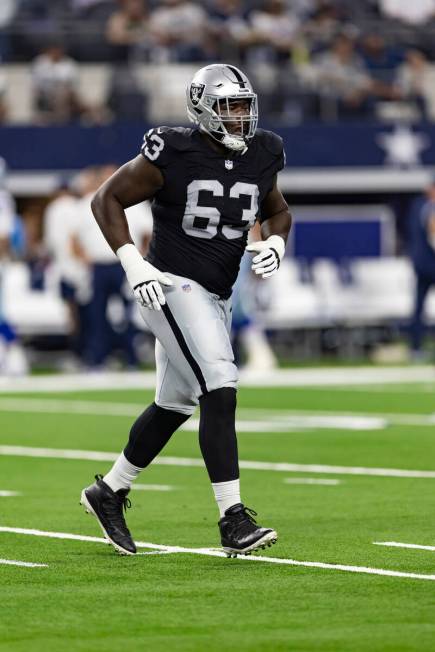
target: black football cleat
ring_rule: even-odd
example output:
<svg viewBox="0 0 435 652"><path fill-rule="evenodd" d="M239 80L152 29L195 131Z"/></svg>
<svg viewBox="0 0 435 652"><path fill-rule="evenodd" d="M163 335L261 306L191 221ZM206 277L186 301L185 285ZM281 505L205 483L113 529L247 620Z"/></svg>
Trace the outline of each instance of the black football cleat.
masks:
<svg viewBox="0 0 435 652"><path fill-rule="evenodd" d="M257 514L256 512L239 503L226 510L225 514L218 523L221 535L222 546L228 557L235 557L239 554L249 555L256 550L270 546L276 542L278 535L273 529L260 527L256 522L254 518Z"/></svg>
<svg viewBox="0 0 435 652"><path fill-rule="evenodd" d="M91 513L95 516L101 527L106 538L121 555L132 555L136 553L136 547L126 524L123 512L132 505L127 497L129 491L121 489L115 492L104 482L101 475L95 475L96 482L82 491L80 502L84 507L87 513Z"/></svg>

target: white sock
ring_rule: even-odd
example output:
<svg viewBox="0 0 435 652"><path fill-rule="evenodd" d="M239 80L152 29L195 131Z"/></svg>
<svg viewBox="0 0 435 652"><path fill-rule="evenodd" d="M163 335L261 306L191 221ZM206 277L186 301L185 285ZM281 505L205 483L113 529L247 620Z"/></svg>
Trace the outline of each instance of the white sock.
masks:
<svg viewBox="0 0 435 652"><path fill-rule="evenodd" d="M121 489L130 489L132 483L143 469L132 464L127 459L122 452L111 469L103 478L103 481L115 492Z"/></svg>
<svg viewBox="0 0 435 652"><path fill-rule="evenodd" d="M217 483L211 483L219 510L221 519L224 515L226 510L238 503L241 503L240 494L240 479L230 481Z"/></svg>

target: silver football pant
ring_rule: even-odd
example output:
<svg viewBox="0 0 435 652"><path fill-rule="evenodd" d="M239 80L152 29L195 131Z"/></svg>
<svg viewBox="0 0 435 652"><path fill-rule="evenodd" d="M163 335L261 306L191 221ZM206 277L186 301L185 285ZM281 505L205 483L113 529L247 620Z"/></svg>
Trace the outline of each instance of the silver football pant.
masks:
<svg viewBox="0 0 435 652"><path fill-rule="evenodd" d="M149 328L156 338L156 361L157 381L155 401L162 408L191 415L198 404L200 395L222 387L237 387L238 376L230 339L231 317L231 299L223 300L216 295L209 292L195 281L168 273L164 273L173 281L173 286L164 288L166 303L160 312L141 307L141 315Z"/></svg>

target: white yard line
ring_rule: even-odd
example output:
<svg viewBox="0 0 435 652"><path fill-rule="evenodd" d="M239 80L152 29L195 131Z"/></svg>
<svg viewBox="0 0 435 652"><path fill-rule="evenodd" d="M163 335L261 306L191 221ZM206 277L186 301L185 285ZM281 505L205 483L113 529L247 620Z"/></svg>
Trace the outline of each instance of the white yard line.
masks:
<svg viewBox="0 0 435 652"><path fill-rule="evenodd" d="M435 581L435 575L421 574L361 566L338 564L334 564L322 562L302 561L286 558L282 558L259 556L241 556L236 559L249 562L259 562L321 569L373 575L424 580ZM217 557L226 557L225 553L219 549L207 548L192 548L177 546L168 546L146 542L136 542L137 548L148 548L159 552L168 554L175 553L182 553L193 554ZM0 527L0 532L4 532L37 536L61 539L70 539L74 540L98 542L107 544L108 542L103 538L85 536L67 533L51 532L30 529L6 527ZM227 562L230 563L235 563L235 559Z"/></svg>
<svg viewBox="0 0 435 652"><path fill-rule="evenodd" d="M380 393L403 394L416 394L429 393L433 394L435 391L435 383L416 383L418 382L403 386L401 384L397 386L393 383L386 384L382 383L378 384L356 385L349 384L343 385L338 384L330 386L325 385L321 386L315 386L311 389L315 391L339 391L355 393Z"/></svg>
<svg viewBox="0 0 435 652"><path fill-rule="evenodd" d="M14 497L22 495L20 492L4 490L0 490L0 497Z"/></svg>
<svg viewBox="0 0 435 652"><path fill-rule="evenodd" d="M249 411L245 409L238 414L245 419L238 418L236 427L239 432L286 432L308 428L320 428L352 430L374 430L383 429L388 425L386 419L378 415L345 414L325 413L304 413L281 411L259 411L258 416L254 410L249 420ZM110 403L94 401L45 399L0 398L0 411L28 413L63 414L129 417L135 417L143 411L144 405L121 403ZM180 428L185 431L197 432L199 428L199 419L192 417ZM435 423L435 419L429 423Z"/></svg>
<svg viewBox="0 0 435 652"><path fill-rule="evenodd" d="M240 372L240 385L245 386L259 387L288 386L333 386L342 385L345 389L352 385L397 384L435 382L435 371L432 366L370 367L287 369L279 369L264 373ZM103 373L88 373L64 375L60 374L36 377L16 378L0 377L0 392L6 393L17 392L67 392L71 391L135 389L155 389L155 372L105 372Z"/></svg>
<svg viewBox="0 0 435 652"><path fill-rule="evenodd" d="M310 386L321 385L328 386L341 385L345 387L349 385L394 384L400 384L420 382L435 383L435 369L431 366L420 366L372 367L322 368L296 369L285 369L273 370L265 374L240 372L240 383L245 386Z"/></svg>
<svg viewBox="0 0 435 652"><path fill-rule="evenodd" d="M176 488L174 486L161 484L145 484L135 483L131 486L132 490L147 491L154 491L167 492L172 491Z"/></svg>
<svg viewBox="0 0 435 652"><path fill-rule="evenodd" d="M333 466L334 465L278 463L241 460L238 465L243 469L282 472L291 472L348 475L386 477L413 478L422 478L435 479L435 471L369 467ZM0 456L11 456L95 461L112 462L118 458L119 453L70 449L59 449L1 445L0 450ZM152 464L160 465L186 467L204 467L204 461L199 458L191 458L164 456L158 456Z"/></svg>
<svg viewBox="0 0 435 652"><path fill-rule="evenodd" d="M342 481L338 479L327 479L305 478L286 478L282 481L286 484L297 485L315 485L334 486L338 485L342 483Z"/></svg>
<svg viewBox="0 0 435 652"><path fill-rule="evenodd" d="M435 546L424 545L407 543L395 542L373 542L374 545L390 547L404 548L409 549L414 549L431 551L435 551Z"/></svg>
<svg viewBox="0 0 435 652"><path fill-rule="evenodd" d="M364 414L352 412L330 412L298 410L274 410L242 408L238 410L237 428L239 432L286 432L303 429L311 429L326 428L350 430L373 430L382 429L390 425L434 426L435 422L435 414L368 413ZM65 400L51 399L0 398L0 411L11 412L90 415L102 416L135 417L143 411L145 405L130 403L110 403L101 401ZM197 432L199 427L199 419L192 417L180 429L191 432Z"/></svg>
<svg viewBox="0 0 435 652"><path fill-rule="evenodd" d="M155 551L142 552L138 552L137 551L136 556L142 556L157 555L170 554L174 554L174 551L170 550L153 550Z"/></svg>
<svg viewBox="0 0 435 652"><path fill-rule="evenodd" d="M17 566L24 567L34 568L39 567L48 567L48 565L47 564L43 564L30 562L26 562L14 560L4 559L0 559L0 564Z"/></svg>
<svg viewBox="0 0 435 652"><path fill-rule="evenodd" d="M0 455L7 456L18 456L23 457L46 458L82 460L91 460L105 462L114 462L119 456L119 454L110 452L76 450L62 449L42 448L15 446L9 446L5 445L0 447Z"/></svg>

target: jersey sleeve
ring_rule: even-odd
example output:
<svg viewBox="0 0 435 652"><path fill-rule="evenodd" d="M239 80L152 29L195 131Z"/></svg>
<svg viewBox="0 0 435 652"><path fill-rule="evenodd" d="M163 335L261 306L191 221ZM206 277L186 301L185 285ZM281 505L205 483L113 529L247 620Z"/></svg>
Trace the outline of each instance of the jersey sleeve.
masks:
<svg viewBox="0 0 435 652"><path fill-rule="evenodd" d="M151 129L145 134L141 150L142 155L150 162L159 168L164 172L169 165L177 162L181 153L190 148L191 144L190 134L192 130L176 127L167 127L164 126Z"/></svg>
<svg viewBox="0 0 435 652"><path fill-rule="evenodd" d="M153 164L160 168L166 168L170 160L171 147L168 136L168 129L164 127L160 127L151 129L145 133L141 150L142 155Z"/></svg>
<svg viewBox="0 0 435 652"><path fill-rule="evenodd" d="M266 197L273 187L277 173L285 167L286 161L282 138L273 132L263 131L262 134L262 139L264 163L264 174L267 190L265 196ZM265 218L262 211L262 206L261 204L258 219L261 225L264 222Z"/></svg>
<svg viewBox="0 0 435 652"><path fill-rule="evenodd" d="M264 140L263 142L264 146L271 158L270 165L270 172L273 177L275 175L285 167L286 163L285 151L284 150L282 138L273 132L264 132Z"/></svg>
<svg viewBox="0 0 435 652"><path fill-rule="evenodd" d="M286 158L285 151L283 147L281 147L281 150L276 160L275 165L275 174L276 174L284 168L286 164Z"/></svg>

